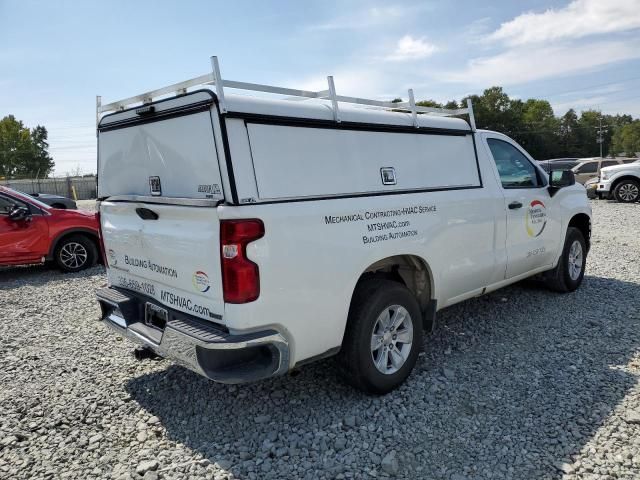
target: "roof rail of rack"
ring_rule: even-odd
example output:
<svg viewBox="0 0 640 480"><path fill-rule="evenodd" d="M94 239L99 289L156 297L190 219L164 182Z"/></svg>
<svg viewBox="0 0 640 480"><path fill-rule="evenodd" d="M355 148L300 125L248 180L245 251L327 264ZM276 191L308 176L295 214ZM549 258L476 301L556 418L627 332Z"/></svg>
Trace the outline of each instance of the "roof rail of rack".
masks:
<svg viewBox="0 0 640 480"><path fill-rule="evenodd" d="M226 108L224 88L284 95L286 100L322 99L331 101L334 121L341 122L339 103L362 105L390 111L403 111L412 114L413 126L419 128L417 114L431 114L439 116L449 116L468 115L468 121L472 131L476 130L475 120L471 100L467 99L467 108L451 109L417 106L415 102L413 90L408 89L408 102L392 102L340 95L336 93L334 81L332 76L327 77L327 90L317 91L300 90L296 89L222 79L217 56L211 56L211 62L212 72L194 78L107 104L102 105L100 96L96 96L96 127L99 122L102 114L110 112L117 112L133 106L150 103L161 96L186 94L189 88L204 85L214 85L218 99L219 108L221 113L226 113Z"/></svg>

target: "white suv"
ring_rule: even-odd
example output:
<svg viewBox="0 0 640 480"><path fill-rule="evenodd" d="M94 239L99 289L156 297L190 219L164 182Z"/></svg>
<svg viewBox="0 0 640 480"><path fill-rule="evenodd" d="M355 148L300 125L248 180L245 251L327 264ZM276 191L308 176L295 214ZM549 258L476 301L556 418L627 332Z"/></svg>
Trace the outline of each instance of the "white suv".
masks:
<svg viewBox="0 0 640 480"><path fill-rule="evenodd" d="M215 68L213 74L99 108L99 112L114 111L99 120L99 207L109 287L97 292L104 322L126 337L211 379L232 384L283 374L302 364L337 353L347 381L368 392L385 393L401 384L412 371L423 342L423 330L433 328L438 310L540 273L555 291L572 292L582 283L590 240L591 210L583 187L575 183L572 172L553 172L551 179L516 142L499 133L475 129L471 108L451 111L415 107L415 103L391 104L336 95L330 79L328 93L303 91L221 80ZM222 85L310 98L304 102L223 94ZM214 81L215 87L184 93L187 86ZM153 96L177 89L179 95L152 102ZM449 116L469 114L470 122ZM127 108L144 98L147 103Z"/></svg>
<svg viewBox="0 0 640 480"><path fill-rule="evenodd" d="M601 169L599 181L596 191L600 198L615 198L618 202L629 203L640 201L640 159L632 163L627 163L620 165L612 166Z"/></svg>

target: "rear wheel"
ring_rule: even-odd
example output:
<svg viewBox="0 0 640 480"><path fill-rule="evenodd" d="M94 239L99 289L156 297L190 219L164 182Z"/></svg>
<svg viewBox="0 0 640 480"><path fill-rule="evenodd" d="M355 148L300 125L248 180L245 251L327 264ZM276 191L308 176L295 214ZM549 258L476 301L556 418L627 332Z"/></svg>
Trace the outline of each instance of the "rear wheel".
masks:
<svg viewBox="0 0 640 480"><path fill-rule="evenodd" d="M76 272L90 267L95 265L98 256L97 249L93 241L84 235L72 235L61 240L56 247L54 254L55 261L57 265L62 271L69 272Z"/></svg>
<svg viewBox="0 0 640 480"><path fill-rule="evenodd" d="M615 188L614 193L615 198L618 202L625 203L631 203L640 200L640 183L631 179L621 181Z"/></svg>
<svg viewBox="0 0 640 480"><path fill-rule="evenodd" d="M567 233L562 255L556 267L549 273L546 283L553 290L564 293L575 291L581 284L584 276L587 252L585 239L581 231L574 227L569 227Z"/></svg>
<svg viewBox="0 0 640 480"><path fill-rule="evenodd" d="M357 288L351 305L347 327L339 359L345 379L353 386L368 393L385 394L396 388L406 380L415 365L422 342L422 324L419 306L413 294L403 284L381 278L363 281Z"/></svg>

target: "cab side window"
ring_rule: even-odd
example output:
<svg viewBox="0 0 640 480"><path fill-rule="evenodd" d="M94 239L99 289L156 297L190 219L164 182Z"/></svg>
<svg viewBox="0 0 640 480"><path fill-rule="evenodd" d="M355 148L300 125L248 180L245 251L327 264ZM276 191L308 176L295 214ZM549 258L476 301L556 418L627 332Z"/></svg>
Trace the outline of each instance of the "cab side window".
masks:
<svg viewBox="0 0 640 480"><path fill-rule="evenodd" d="M576 173L580 174L589 173L596 173L598 169L598 165L597 162L588 162L583 164L576 169Z"/></svg>
<svg viewBox="0 0 640 480"><path fill-rule="evenodd" d="M517 148L505 141L491 138L488 138L487 142L497 167L503 188L507 189L522 188L536 188L544 185L538 170Z"/></svg>
<svg viewBox="0 0 640 480"><path fill-rule="evenodd" d="M16 204L13 200L3 196L0 196L0 215L8 215Z"/></svg>

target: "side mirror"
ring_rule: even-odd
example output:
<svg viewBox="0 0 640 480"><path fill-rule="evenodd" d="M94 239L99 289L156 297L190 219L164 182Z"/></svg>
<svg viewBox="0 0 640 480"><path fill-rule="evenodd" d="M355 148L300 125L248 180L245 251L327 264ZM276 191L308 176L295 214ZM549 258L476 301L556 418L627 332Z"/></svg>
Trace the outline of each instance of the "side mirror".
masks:
<svg viewBox="0 0 640 480"><path fill-rule="evenodd" d="M571 170L557 170L549 172L549 191L551 196L555 195L555 194L559 189L574 185L575 183L575 173Z"/></svg>
<svg viewBox="0 0 640 480"><path fill-rule="evenodd" d="M15 206L11 211L8 216L10 220L17 221L21 221L29 219L31 217L31 213L27 207L19 206Z"/></svg>

